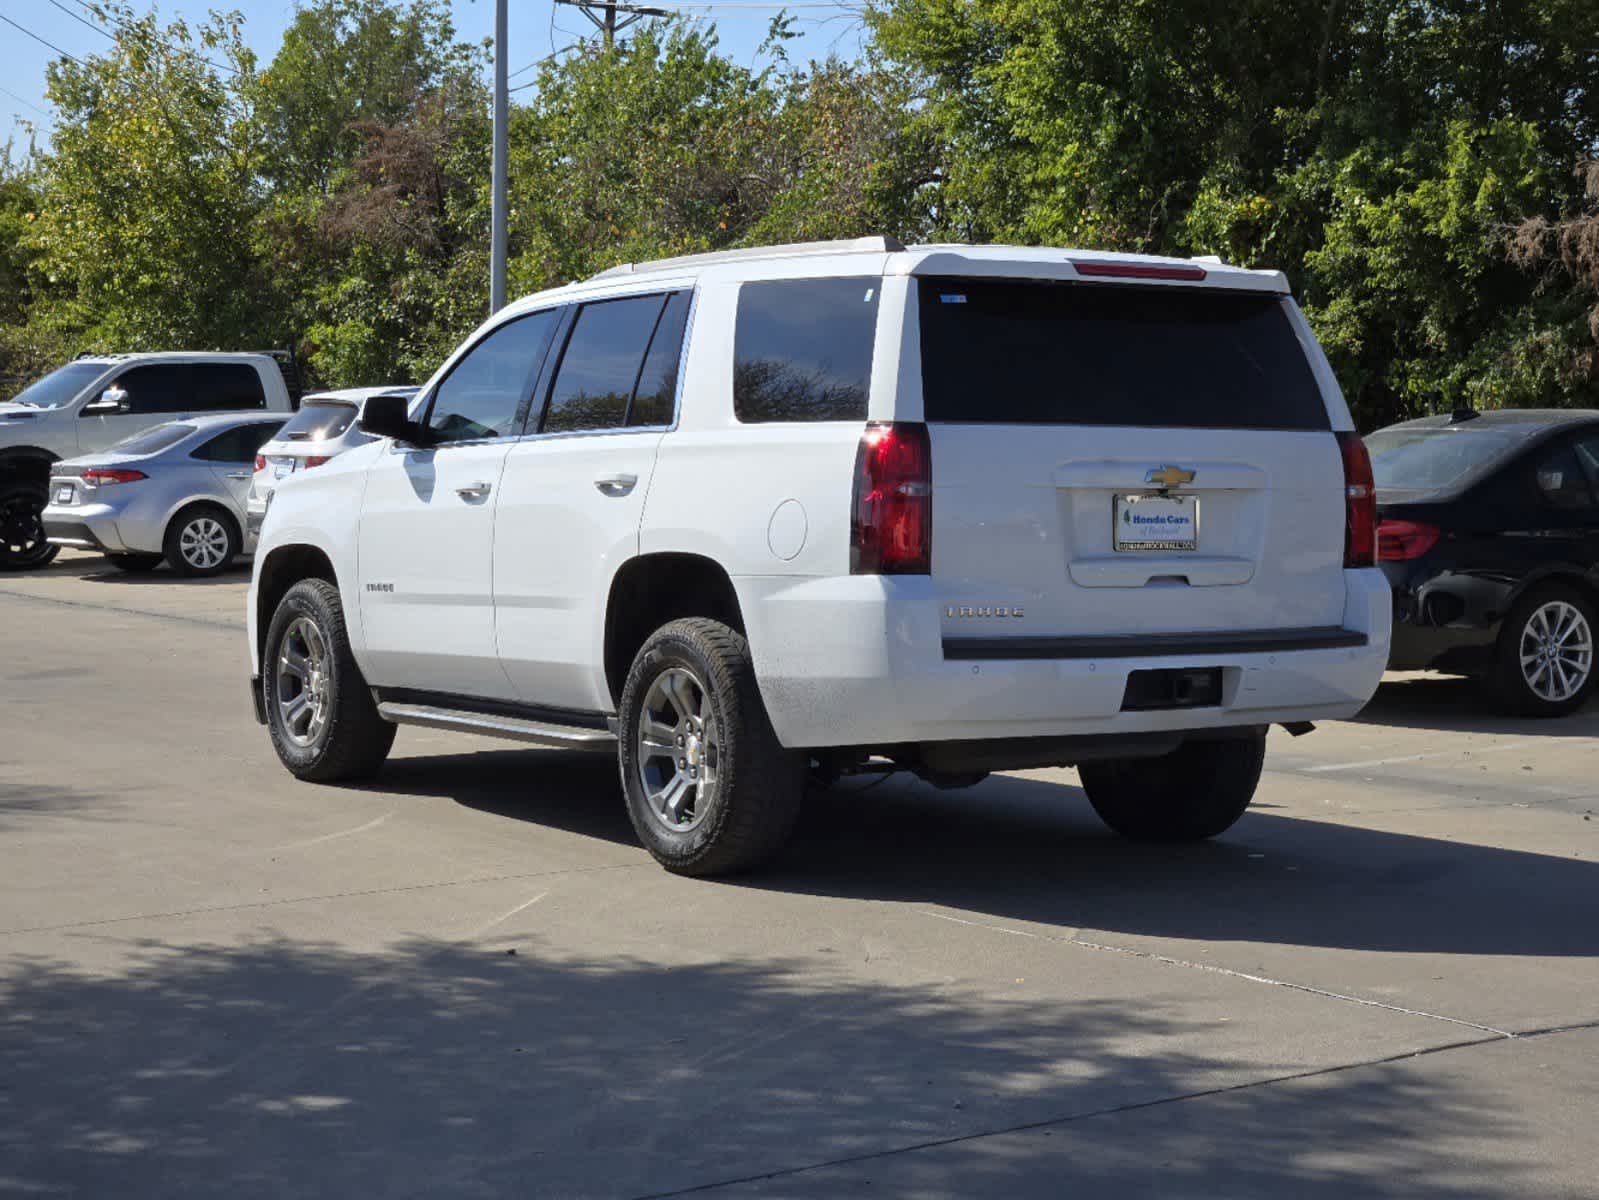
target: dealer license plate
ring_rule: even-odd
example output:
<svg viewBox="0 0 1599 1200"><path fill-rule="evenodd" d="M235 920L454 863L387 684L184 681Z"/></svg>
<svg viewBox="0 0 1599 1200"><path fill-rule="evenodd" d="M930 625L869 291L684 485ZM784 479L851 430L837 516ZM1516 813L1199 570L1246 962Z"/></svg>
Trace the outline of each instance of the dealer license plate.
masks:
<svg viewBox="0 0 1599 1200"><path fill-rule="evenodd" d="M292 458L282 458L275 461L274 477L280 479L285 477L293 473L295 466L295 460Z"/></svg>
<svg viewBox="0 0 1599 1200"><path fill-rule="evenodd" d="M1159 494L1122 494L1114 497L1114 549L1119 552L1158 551L1191 551L1196 550L1199 520L1198 497L1174 496Z"/></svg>
<svg viewBox="0 0 1599 1200"><path fill-rule="evenodd" d="M73 502L74 488L72 484L67 484L57 487L55 495L55 502L58 504L70 504Z"/></svg>

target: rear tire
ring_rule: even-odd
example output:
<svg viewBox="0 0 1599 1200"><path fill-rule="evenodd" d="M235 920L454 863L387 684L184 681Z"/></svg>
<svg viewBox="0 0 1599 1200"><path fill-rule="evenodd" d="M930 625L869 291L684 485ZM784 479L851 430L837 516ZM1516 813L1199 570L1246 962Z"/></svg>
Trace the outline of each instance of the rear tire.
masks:
<svg viewBox="0 0 1599 1200"><path fill-rule="evenodd" d="M397 726L382 719L349 645L338 588L322 579L305 579L291 587L281 600L269 626L262 658L262 682L268 727L280 761L299 779L321 783L369 778L382 766L392 746Z"/></svg>
<svg viewBox="0 0 1599 1200"><path fill-rule="evenodd" d="M191 577L208 577L218 575L228 568L242 551L242 538L234 518L219 506L208 504L195 504L181 511L170 522L163 541L164 557L176 574Z"/></svg>
<svg viewBox="0 0 1599 1200"><path fill-rule="evenodd" d="M0 571L21 571L39 568L53 560L61 548L46 541L42 521L42 514L48 499L48 485L24 480L14 480L0 486Z"/></svg>
<svg viewBox="0 0 1599 1200"><path fill-rule="evenodd" d="M109 553L104 556L110 564L123 571L133 573L142 573L156 570L163 561L163 556L158 554L128 553Z"/></svg>
<svg viewBox="0 0 1599 1200"><path fill-rule="evenodd" d="M801 808L808 756L784 748L778 741L762 703L745 637L723 624L703 617L672 621L655 632L636 655L620 701L619 762L629 817L638 837L657 862L673 873L694 876L727 874L751 868L773 855L788 839Z"/></svg>
<svg viewBox="0 0 1599 1200"><path fill-rule="evenodd" d="M1515 604L1505 620L1494 653L1494 667L1487 680L1494 699L1513 714L1538 718L1562 717L1576 711L1591 697L1595 684L1595 631L1599 626L1594 607L1584 594L1565 584L1551 583L1535 587Z"/></svg>
<svg viewBox="0 0 1599 1200"><path fill-rule="evenodd" d="M1105 824L1122 836L1138 841L1187 842L1211 838L1230 828L1245 812L1256 790L1264 761L1265 733L1245 737L1188 742L1175 751L1157 758L1117 760L1082 764L1078 772L1089 801Z"/></svg>

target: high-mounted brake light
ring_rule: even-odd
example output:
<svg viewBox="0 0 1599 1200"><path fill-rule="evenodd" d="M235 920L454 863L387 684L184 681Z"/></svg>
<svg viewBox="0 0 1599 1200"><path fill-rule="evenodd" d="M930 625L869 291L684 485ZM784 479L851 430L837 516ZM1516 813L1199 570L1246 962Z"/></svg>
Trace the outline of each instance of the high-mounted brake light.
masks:
<svg viewBox="0 0 1599 1200"><path fill-rule="evenodd" d="M1377 523L1374 479L1369 454L1360 436L1351 430L1336 433L1342 459L1345 489L1345 547L1344 564L1346 568L1369 567L1375 565Z"/></svg>
<svg viewBox="0 0 1599 1200"><path fill-rule="evenodd" d="M1437 527L1425 523L1396 519L1384 519L1377 525L1377 545L1376 556L1379 561L1409 561L1422 557L1436 544L1442 533Z"/></svg>
<svg viewBox="0 0 1599 1200"><path fill-rule="evenodd" d="M81 473L81 477L86 486L95 487L127 483L147 479L146 473L131 469L97 468L88 468Z"/></svg>
<svg viewBox="0 0 1599 1200"><path fill-rule="evenodd" d="M1174 264L1136 263L1098 260L1068 259L1078 275L1093 277L1196 281L1207 278L1206 269L1198 265Z"/></svg>
<svg viewBox="0 0 1599 1200"><path fill-rule="evenodd" d="M857 450L852 509L851 546L851 574L927 574L930 570L931 532L931 456L929 435L925 424L901 423L868 423Z"/></svg>

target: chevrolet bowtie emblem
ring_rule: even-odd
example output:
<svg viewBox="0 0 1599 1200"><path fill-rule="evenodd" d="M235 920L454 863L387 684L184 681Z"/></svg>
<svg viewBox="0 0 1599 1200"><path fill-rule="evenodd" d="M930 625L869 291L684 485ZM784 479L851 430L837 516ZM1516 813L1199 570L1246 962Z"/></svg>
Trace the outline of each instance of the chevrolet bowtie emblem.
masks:
<svg viewBox="0 0 1599 1200"><path fill-rule="evenodd" d="M1163 488L1170 488L1189 483L1195 478L1195 471L1187 470L1171 465L1166 465L1148 472L1146 476L1146 482L1155 484Z"/></svg>

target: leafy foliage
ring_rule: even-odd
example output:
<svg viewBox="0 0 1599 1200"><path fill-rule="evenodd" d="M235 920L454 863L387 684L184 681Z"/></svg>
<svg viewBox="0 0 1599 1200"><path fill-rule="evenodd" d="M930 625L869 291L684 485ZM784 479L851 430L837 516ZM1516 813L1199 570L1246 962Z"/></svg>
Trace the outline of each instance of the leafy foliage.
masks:
<svg viewBox="0 0 1599 1200"><path fill-rule="evenodd" d="M1585 0L885 0L868 15L874 39L863 62L790 63L785 20L778 19L757 66L731 61L705 24L644 22L613 47L592 46L542 66L511 111L511 290L557 285L619 262L764 242L890 233L906 238L1088 245L1177 254L1211 253L1288 273L1364 426L1453 404L1599 404L1599 6ZM53 65L48 87L59 114L49 152L0 168L0 375L31 374L73 350L295 345L326 385L421 379L485 314L489 209L487 51L457 38L447 0L305 0L272 61L258 70L234 14L163 25L121 3L100 5L115 41L106 54Z"/></svg>

